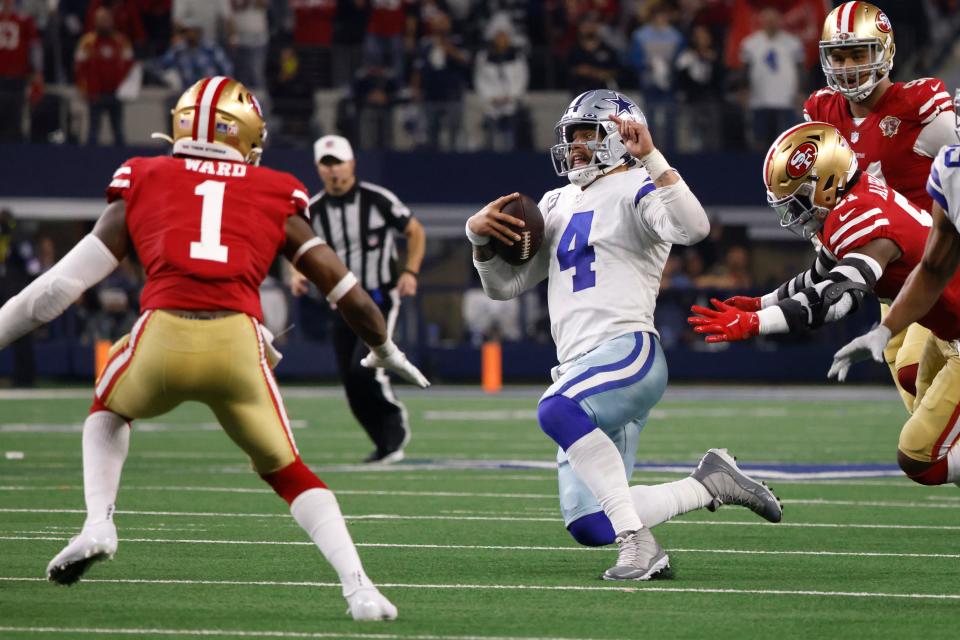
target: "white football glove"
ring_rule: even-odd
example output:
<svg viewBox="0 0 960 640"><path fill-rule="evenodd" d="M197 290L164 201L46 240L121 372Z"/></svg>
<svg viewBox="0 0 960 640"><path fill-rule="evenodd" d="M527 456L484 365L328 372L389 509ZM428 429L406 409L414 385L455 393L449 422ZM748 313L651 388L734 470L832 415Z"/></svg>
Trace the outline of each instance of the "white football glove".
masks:
<svg viewBox="0 0 960 640"><path fill-rule="evenodd" d="M393 341L389 339L384 344L377 347L371 347L371 352L361 360L361 365L370 368L384 368L396 373L406 380L422 388L430 387L430 383L426 378L413 364L409 362L404 353L400 351Z"/></svg>
<svg viewBox="0 0 960 640"><path fill-rule="evenodd" d="M834 354L832 365L828 372L828 378L837 378L840 383L844 381L852 364L872 358L877 362L884 362L883 352L891 337L891 331L885 326L881 324L869 332L856 338L843 347Z"/></svg>
<svg viewBox="0 0 960 640"><path fill-rule="evenodd" d="M368 621L395 620L399 614L396 607L374 587L361 587L346 597L348 604L347 612L355 621Z"/></svg>

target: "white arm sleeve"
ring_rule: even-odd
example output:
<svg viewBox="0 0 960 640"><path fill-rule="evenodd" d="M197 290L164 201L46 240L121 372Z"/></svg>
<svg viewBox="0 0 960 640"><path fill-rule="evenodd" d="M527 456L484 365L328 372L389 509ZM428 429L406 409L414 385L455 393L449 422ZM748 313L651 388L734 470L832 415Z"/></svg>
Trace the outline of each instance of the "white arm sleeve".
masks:
<svg viewBox="0 0 960 640"><path fill-rule="evenodd" d="M91 234L86 236L52 268L35 280L0 308L0 349L41 325L58 317L85 291L112 273L118 264L118 260L100 239Z"/></svg>
<svg viewBox="0 0 960 640"><path fill-rule="evenodd" d="M926 157L935 158L942 147L948 145L954 145L959 142L955 128L955 115L953 111L943 111L922 129L913 147L913 151Z"/></svg>
<svg viewBox="0 0 960 640"><path fill-rule="evenodd" d="M701 241L709 234L710 224L702 205L682 179L677 183L664 187L657 188L654 193L657 197L646 197L641 200L642 207L640 215L646 227L660 240L674 244L689 246Z"/></svg>
<svg viewBox="0 0 960 640"><path fill-rule="evenodd" d="M514 298L523 292L533 287L548 276L549 266L549 250L545 243L529 262L520 266L511 265L495 254L491 259L481 262L474 259L474 265L480 277L485 292L492 300L506 300Z"/></svg>

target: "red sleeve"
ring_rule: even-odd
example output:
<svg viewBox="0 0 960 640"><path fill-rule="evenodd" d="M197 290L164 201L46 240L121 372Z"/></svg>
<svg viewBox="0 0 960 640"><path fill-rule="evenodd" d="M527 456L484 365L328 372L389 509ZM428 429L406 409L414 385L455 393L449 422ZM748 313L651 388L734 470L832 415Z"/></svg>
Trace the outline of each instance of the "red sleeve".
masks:
<svg viewBox="0 0 960 640"><path fill-rule="evenodd" d="M815 92L809 96L803 105L803 111L804 117L812 121L820 120L818 113L817 104L817 93Z"/></svg>
<svg viewBox="0 0 960 640"><path fill-rule="evenodd" d="M309 221L309 193L306 187L296 178L290 176L289 185L289 195L293 210L290 215L300 215Z"/></svg>
<svg viewBox="0 0 960 640"><path fill-rule="evenodd" d="M922 126L931 122L941 113L945 111L953 111L952 97L942 80L936 78L923 78L907 83L904 87L904 93L911 106L910 113L915 115Z"/></svg>
<svg viewBox="0 0 960 640"><path fill-rule="evenodd" d="M109 204L120 199L126 200L135 179L136 159L132 158L124 163L115 171L109 184L106 190L106 199Z"/></svg>

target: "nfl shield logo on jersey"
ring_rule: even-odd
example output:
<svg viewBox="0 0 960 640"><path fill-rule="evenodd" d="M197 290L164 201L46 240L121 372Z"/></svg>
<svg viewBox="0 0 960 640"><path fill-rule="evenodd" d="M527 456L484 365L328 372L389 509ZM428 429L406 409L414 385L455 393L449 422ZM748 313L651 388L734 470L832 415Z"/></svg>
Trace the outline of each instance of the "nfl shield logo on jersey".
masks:
<svg viewBox="0 0 960 640"><path fill-rule="evenodd" d="M850 137L850 139L851 143L855 144L859 141L860 135L859 131L853 131Z"/></svg>
<svg viewBox="0 0 960 640"><path fill-rule="evenodd" d="M892 137L897 134L901 121L901 120L893 116L887 116L878 123L884 137Z"/></svg>

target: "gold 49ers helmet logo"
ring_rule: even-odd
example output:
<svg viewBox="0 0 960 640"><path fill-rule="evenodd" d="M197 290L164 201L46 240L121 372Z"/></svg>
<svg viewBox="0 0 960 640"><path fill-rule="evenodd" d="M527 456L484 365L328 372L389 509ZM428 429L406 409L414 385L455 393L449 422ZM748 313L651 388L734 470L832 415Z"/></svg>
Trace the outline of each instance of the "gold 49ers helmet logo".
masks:
<svg viewBox="0 0 960 640"><path fill-rule="evenodd" d="M890 33L892 30L892 26L888 18L884 12L879 11L876 16L876 25L877 29L884 33Z"/></svg>
<svg viewBox="0 0 960 640"><path fill-rule="evenodd" d="M789 177L793 179L797 179L802 177L808 173L813 166L818 154L817 146L813 143L808 141L801 144L795 149L788 162L786 167L786 171Z"/></svg>

